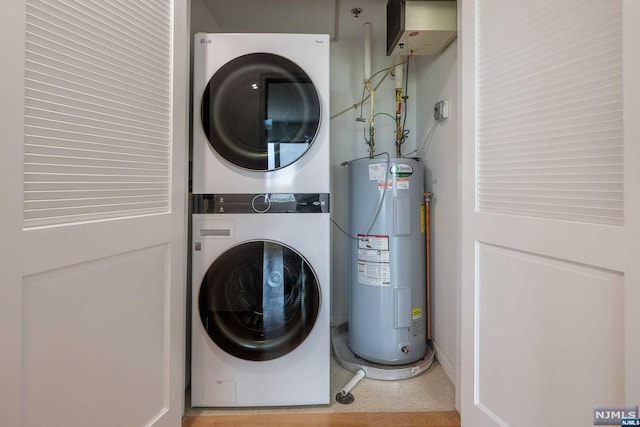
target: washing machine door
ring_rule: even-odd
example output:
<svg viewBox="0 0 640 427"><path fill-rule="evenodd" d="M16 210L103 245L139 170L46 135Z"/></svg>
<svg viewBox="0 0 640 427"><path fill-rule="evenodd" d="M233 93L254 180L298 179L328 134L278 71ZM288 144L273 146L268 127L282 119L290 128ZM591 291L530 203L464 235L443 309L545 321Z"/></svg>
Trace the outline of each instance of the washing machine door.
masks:
<svg viewBox="0 0 640 427"><path fill-rule="evenodd" d="M312 330L319 312L321 300L319 283L311 266L298 252L283 244L271 241L251 241L236 246L228 250L215 260L208 270L202 282L199 294L199 310L203 326L210 338L222 349L232 355L245 360L262 361L275 359L289 353L301 344Z"/></svg>
<svg viewBox="0 0 640 427"><path fill-rule="evenodd" d="M267 53L254 53L238 57L222 66L211 78L202 96L201 118L204 131L213 149L226 160L241 168L258 171L268 171L280 169L293 163L305 154L315 139L320 123L320 102L316 89L307 74L295 63L281 56Z"/></svg>

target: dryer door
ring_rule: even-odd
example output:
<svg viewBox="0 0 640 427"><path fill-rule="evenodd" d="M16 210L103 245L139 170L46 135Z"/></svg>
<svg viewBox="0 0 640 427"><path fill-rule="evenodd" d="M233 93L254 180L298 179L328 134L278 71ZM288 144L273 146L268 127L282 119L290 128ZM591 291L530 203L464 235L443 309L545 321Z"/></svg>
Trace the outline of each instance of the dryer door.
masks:
<svg viewBox="0 0 640 427"><path fill-rule="evenodd" d="M320 102L316 89L307 74L295 63L279 55L264 53L254 53L239 57L225 64L213 75L202 96L201 119L204 131L213 149L226 160L241 168L259 171L275 170L288 166L304 155L311 145L318 131L320 120Z"/></svg>
<svg viewBox="0 0 640 427"><path fill-rule="evenodd" d="M318 315L321 301L320 288L316 275L307 261L293 249L277 242L267 241L251 241L231 248L215 260L208 270L201 285L199 296L199 309L202 323L210 338L224 351L241 359L258 361L271 360L289 353L304 341L312 329Z"/></svg>

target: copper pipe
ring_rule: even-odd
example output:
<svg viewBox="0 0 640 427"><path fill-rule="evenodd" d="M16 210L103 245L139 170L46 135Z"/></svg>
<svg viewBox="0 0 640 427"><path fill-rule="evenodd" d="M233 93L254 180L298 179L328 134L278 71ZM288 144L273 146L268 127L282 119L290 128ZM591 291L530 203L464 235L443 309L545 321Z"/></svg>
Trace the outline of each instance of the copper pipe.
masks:
<svg viewBox="0 0 640 427"><path fill-rule="evenodd" d="M432 339L431 304L431 228L430 205L433 194L429 192L424 192L424 198L425 208L424 212L425 230L425 246L426 266L425 270L426 282L426 330L427 341Z"/></svg>
<svg viewBox="0 0 640 427"><path fill-rule="evenodd" d="M401 157L401 145L403 133L402 124L401 122L402 118L402 88L396 88L396 103L397 105L395 117L396 123L396 157Z"/></svg>

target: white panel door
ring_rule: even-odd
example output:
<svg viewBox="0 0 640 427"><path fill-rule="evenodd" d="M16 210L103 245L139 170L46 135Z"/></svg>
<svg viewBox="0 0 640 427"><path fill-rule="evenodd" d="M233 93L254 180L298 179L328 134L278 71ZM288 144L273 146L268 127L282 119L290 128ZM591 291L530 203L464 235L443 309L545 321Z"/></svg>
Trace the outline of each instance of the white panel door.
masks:
<svg viewBox="0 0 640 427"><path fill-rule="evenodd" d="M461 1L459 18L462 168L461 407L462 426L490 426L593 425L594 407L636 405L640 402L640 320L636 306L640 296L640 212L640 176L638 172L640 87L637 81L640 65L634 44L639 38L640 5L634 1L582 0L515 2L508 0Z"/></svg>
<svg viewBox="0 0 640 427"><path fill-rule="evenodd" d="M153 1L87 2L28 0L3 2L0 8L0 53L4 61L0 74L0 119L3 153L0 157L0 237L0 426L180 426L184 404L184 370L188 121L188 1Z"/></svg>

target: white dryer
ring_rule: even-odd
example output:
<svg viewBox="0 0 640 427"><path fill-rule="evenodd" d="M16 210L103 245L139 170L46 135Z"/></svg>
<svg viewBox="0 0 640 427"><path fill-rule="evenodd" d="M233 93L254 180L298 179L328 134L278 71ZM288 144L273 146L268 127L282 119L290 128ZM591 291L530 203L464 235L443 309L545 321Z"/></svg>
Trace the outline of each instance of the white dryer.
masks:
<svg viewBox="0 0 640 427"><path fill-rule="evenodd" d="M193 269L191 403L195 407L287 406L294 405L328 404L330 400L330 333L329 314L330 288L328 195L294 194L236 194L195 196L193 223L192 265Z"/></svg>
<svg viewBox="0 0 640 427"><path fill-rule="evenodd" d="M329 193L330 182L329 133L329 36L305 34L248 34L196 33L194 40L193 114L193 173L192 190L193 194L250 193Z"/></svg>

